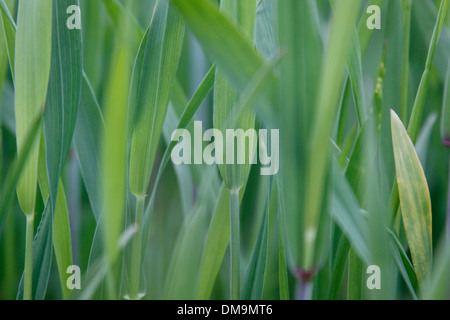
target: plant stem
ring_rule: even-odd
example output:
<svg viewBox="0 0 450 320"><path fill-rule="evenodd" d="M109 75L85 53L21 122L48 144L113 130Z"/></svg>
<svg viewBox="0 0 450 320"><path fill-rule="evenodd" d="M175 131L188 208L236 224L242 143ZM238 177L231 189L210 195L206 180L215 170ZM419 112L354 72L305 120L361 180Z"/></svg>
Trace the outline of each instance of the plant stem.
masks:
<svg viewBox="0 0 450 320"><path fill-rule="evenodd" d="M32 275L33 271L32 258L32 249L34 233L34 213L26 217L27 222L26 227L26 236L25 259L25 264L24 287L24 294L23 296L24 300L32 300Z"/></svg>
<svg viewBox="0 0 450 320"><path fill-rule="evenodd" d="M307 280L299 279L297 282L296 292L295 296L296 300L303 300L301 301L307 300L311 300L312 296L312 288L311 281Z"/></svg>
<svg viewBox="0 0 450 320"><path fill-rule="evenodd" d="M137 227L137 232L134 239L133 243L131 260L130 285L130 290L129 299L139 299L139 288L140 272L141 258L142 236L142 223L144 211L145 200L145 196L136 196L136 212L135 223Z"/></svg>
<svg viewBox="0 0 450 320"><path fill-rule="evenodd" d="M230 190L230 221L231 257L231 300L238 300L240 292L240 239L239 216L239 189Z"/></svg>

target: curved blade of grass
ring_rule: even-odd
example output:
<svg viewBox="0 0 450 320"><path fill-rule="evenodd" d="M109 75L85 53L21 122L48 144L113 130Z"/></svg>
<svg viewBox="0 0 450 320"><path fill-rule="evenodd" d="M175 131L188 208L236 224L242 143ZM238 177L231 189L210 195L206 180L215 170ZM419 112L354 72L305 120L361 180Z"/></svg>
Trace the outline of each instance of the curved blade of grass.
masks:
<svg viewBox="0 0 450 320"><path fill-rule="evenodd" d="M15 63L15 77L16 134L19 156L22 151L26 132L40 109L44 107L47 91L50 68L51 53L52 15L52 0L44 0L36 1L24 0L19 2L17 31L16 38ZM29 158L17 187L17 191L19 202L24 213L28 216L33 214L35 209L36 188L37 182L37 170L39 143L37 139L30 152Z"/></svg>
<svg viewBox="0 0 450 320"><path fill-rule="evenodd" d="M342 173L335 163L333 161L333 191L331 196L330 211L334 219L351 242L353 248L368 265L370 261L370 252L368 242L368 231L367 222L361 214L360 206L352 189Z"/></svg>
<svg viewBox="0 0 450 320"><path fill-rule="evenodd" d="M414 268L408 257L399 240L395 234L390 230L387 231L391 235L392 243L393 257L396 264L408 288L414 299L417 299L417 292L419 292L418 284L417 279Z"/></svg>
<svg viewBox="0 0 450 320"><path fill-rule="evenodd" d="M53 2L53 27L51 68L46 109L44 117L44 128L46 147L46 164L49 183L52 213L56 207L58 186L59 180L63 170L72 140L77 114L81 91L82 75L82 49L81 30L76 29L70 30L67 26L65 22L67 18L67 8L72 5L79 6L79 0L57 0Z"/></svg>
<svg viewBox="0 0 450 320"><path fill-rule="evenodd" d="M63 294L63 298L66 299L70 296L71 292L68 288L66 283L67 277L67 268L73 264L71 234L69 218L69 213L67 207L66 197L62 182L59 182L58 189L58 193L55 210L53 221L53 243L59 274L60 283Z"/></svg>
<svg viewBox="0 0 450 320"><path fill-rule="evenodd" d="M279 110L283 131L286 138L280 140L281 156L281 179L285 204L285 224L283 233L286 233L286 246L289 265L291 270L295 268L300 264L303 239L299 236L302 232L304 216L301 205L304 201L305 169L305 158L301 151L306 148L308 136L311 126L318 87L319 73L322 54L322 44L319 23L316 14L317 6L315 1L280 1L278 8L278 35L281 49L287 51L280 63L280 103ZM294 143L298 146L292 149Z"/></svg>
<svg viewBox="0 0 450 320"><path fill-rule="evenodd" d="M262 296L267 259L268 241L268 231L269 233L268 219L271 201L270 200L272 193L271 191L272 187L272 182L270 182L262 221L257 239L252 253L241 293L241 299L246 300L261 300Z"/></svg>
<svg viewBox="0 0 450 320"><path fill-rule="evenodd" d="M233 146L229 148L228 137L224 154L222 155L226 161L222 159L218 166L220 173L225 184L230 191L230 223L231 231L230 235L231 269L231 298L235 300L240 298L240 230L239 223L240 219L239 210L239 190L246 184L256 150L256 141L257 137L249 135L248 141L240 141L239 139L234 147L235 139L233 136ZM244 111L240 116L236 126L230 127L226 127L226 121L238 99L238 95L236 90L221 69L219 67L216 74L214 96L213 119L214 127L222 132L228 129L241 129L245 132L254 128L255 124L255 114L250 110ZM254 37L256 10L256 2L253 0L244 0L237 2L230 0L223 0L220 6L221 10L231 16L241 28L246 37L253 41ZM243 158L236 155L236 151L245 153ZM228 159L232 159L233 164L228 164ZM248 150L249 154L244 150Z"/></svg>
<svg viewBox="0 0 450 320"><path fill-rule="evenodd" d="M360 46L359 39L357 33L356 33L352 48L350 53L350 57L347 59L347 66L349 73L350 78L352 85L355 102L359 124L362 125L367 118L368 112L365 101L364 88L363 76L362 71L362 64Z"/></svg>
<svg viewBox="0 0 450 320"><path fill-rule="evenodd" d="M202 233L206 226L205 208L197 208L191 220L185 224L179 234L177 242L174 249L174 253L170 264L163 292L163 300L175 300L192 299L198 268L198 264L201 255L201 251Z"/></svg>
<svg viewBox="0 0 450 320"><path fill-rule="evenodd" d="M238 100L238 94L221 69L219 68L216 74L214 97L213 119L215 128L224 132L228 129L241 129L245 132L249 129L253 129L255 124L255 114L249 110L243 111L240 115L236 123L232 126L227 126L227 119L231 114L234 106ZM252 155L245 156L244 165L237 164L236 157L234 153L236 149L244 148L244 150L252 150L255 145L255 140L250 137L248 142L242 146L238 145L234 147L234 151L225 149L223 156L225 160L231 151L234 156L235 165L226 165L223 159L223 164L219 164L219 169L222 177L225 183L230 190L241 188L246 182L250 169L252 159ZM256 3L252 0L244 0L237 3L231 0L221 2L221 9L235 19L241 27L246 36L253 40L254 36L256 8Z"/></svg>
<svg viewBox="0 0 450 320"><path fill-rule="evenodd" d="M121 38L117 42L112 61L112 70L108 84L105 105L105 129L102 134L101 167L102 171L101 180L101 188L102 206L104 214L102 221L104 225L102 230L104 238L107 256L111 265L116 261L119 252L118 247L118 242L121 234L124 221L124 213L126 194L126 156L127 152L126 139L126 110L128 95L129 65L129 55L126 41L122 43L126 38L124 38L124 31L120 28Z"/></svg>
<svg viewBox="0 0 450 320"><path fill-rule="evenodd" d="M396 172L402 217L410 250L418 281L420 286L427 276L431 268L432 254L431 203L427 182L424 173L413 144L400 120L393 110L391 112L391 126Z"/></svg>
<svg viewBox="0 0 450 320"><path fill-rule="evenodd" d="M401 90L400 115L401 120L406 122L408 111L408 100L409 78L409 68L410 42L411 20L411 14L412 0L402 0L403 20L403 63L402 67Z"/></svg>
<svg viewBox="0 0 450 320"><path fill-rule="evenodd" d="M39 225L33 241L33 275L32 290L33 294L32 296L34 300L44 300L46 293L51 270L53 252L52 239L52 223L51 210L49 205L47 205L42 215L41 221ZM17 299L22 299L24 292L24 274L22 276L17 296Z"/></svg>
<svg viewBox="0 0 450 320"><path fill-rule="evenodd" d="M223 185L220 192L215 209L213 214L205 241L200 266L199 271L200 277L198 278L196 299L201 300L209 299L213 288L213 286L223 260L230 237L230 232L229 193L226 187Z"/></svg>
<svg viewBox="0 0 450 320"><path fill-rule="evenodd" d="M101 285L103 281L111 267L110 266L108 257L105 255L100 255L97 259L90 264L90 268L83 278L82 283L88 284L82 288L81 292L75 294L73 299L82 300L88 300L93 298L98 289ZM131 226L122 233L119 239L118 245L118 249L121 253L125 247L135 235L137 231L136 226Z"/></svg>
<svg viewBox="0 0 450 320"><path fill-rule="evenodd" d="M179 121L177 129L186 129L192 121L196 112L206 98L213 86L215 77L216 67L212 66L187 105ZM170 160L171 152L178 142L172 140L166 149L159 168L154 186L150 198L150 200L145 212L143 229L143 239L148 239L150 227L150 220L155 198L156 191L158 188L161 178L166 167Z"/></svg>
<svg viewBox="0 0 450 320"><path fill-rule="evenodd" d="M2 23L6 45L7 46L8 58L10 63L11 73L14 82L15 74L14 70L15 60L15 41L16 41L15 37L17 28L14 20L11 15L9 8L15 8L17 2L16 0L8 1L8 5L4 0L0 0L0 7Z"/></svg>
<svg viewBox="0 0 450 320"><path fill-rule="evenodd" d="M342 280L347 262L347 260L351 246L351 245L347 238L343 235L341 235L337 248L333 266L332 268L328 298L330 300L337 300L339 295Z"/></svg>
<svg viewBox="0 0 450 320"><path fill-rule="evenodd" d="M166 1L160 1L155 10L155 14L142 42L134 67L130 96L130 114L131 128L134 128L133 135L130 160L130 190L136 196L146 196L158 144L168 105L170 88L175 76L181 52L181 47L184 35L184 25L172 5Z"/></svg>
<svg viewBox="0 0 450 320"><path fill-rule="evenodd" d="M343 84L343 74L349 46L353 43L355 22L359 7L353 1L346 0L336 3L335 15L330 26L331 31L328 56L324 60L319 89L320 94L316 102L316 111L312 127L311 138L308 145L308 151L306 173L306 187L304 212L303 239L301 254L295 254L301 256L300 266L306 270L313 268L315 263L314 259L317 239L320 213L327 169L329 145L328 141L337 111L339 95Z"/></svg>
<svg viewBox="0 0 450 320"><path fill-rule="evenodd" d="M410 120L408 126L408 133L413 143L416 142L421 123L428 90L430 79L430 75L438 41L444 23L449 1L447 0L442 0L437 19L430 44L424 71L419 86L416 96Z"/></svg>
<svg viewBox="0 0 450 320"><path fill-rule="evenodd" d="M244 88L256 72L261 68L264 63L264 59L254 50L251 41L240 32L238 28L229 18L222 14L214 4L206 0L193 0L189 1L181 0L170 0L175 4L179 11L186 21L206 52L213 58L216 63L234 84L237 89Z"/></svg>
<svg viewBox="0 0 450 320"><path fill-rule="evenodd" d="M41 126L41 121L43 117L43 112L42 110L34 120L28 131L27 136L23 145L22 153L16 157L7 174L3 185L1 190L0 197L0 230L3 226L3 220L10 202L14 194L14 190L19 180L29 156L35 141L39 139L40 130Z"/></svg>
<svg viewBox="0 0 450 320"><path fill-rule="evenodd" d="M67 267L73 264L71 235L68 211L63 185L61 180L58 185L58 195L54 213L50 201L50 189L46 165L46 144L42 135L40 146L40 151L38 167L38 179L42 197L44 204L49 208L51 217L49 222L52 228L50 235L46 235L53 243L54 251L57 263L61 288L64 298L68 297L70 292L66 285L67 273L66 274ZM44 270L40 270L40 273L43 277L44 282L47 276L47 283L48 281L48 276ZM43 256L52 259L52 255ZM51 264L50 260L45 264Z"/></svg>
<svg viewBox="0 0 450 320"><path fill-rule="evenodd" d="M206 237L202 259L200 266L200 271L203 276L199 278L197 292L197 299L208 299L210 295L224 256L229 241L230 233L229 213L223 210L229 210L229 195L226 195L228 192L224 186L221 191L217 205L214 211L209 230ZM235 123L235 116L240 114L244 110L248 109L255 100L257 93L261 92L267 83L272 80L270 69L274 67L271 63L271 66L264 65L254 76L243 91L238 102L234 108L233 112L227 120L227 125ZM241 187L241 192L244 190Z"/></svg>
<svg viewBox="0 0 450 320"><path fill-rule="evenodd" d="M436 23L436 17L440 8L435 6L440 2L420 1L413 1L412 12L413 15L412 20L417 26L422 43L427 43L432 36L433 28ZM448 63L450 56L449 50L447 49L450 45L450 34L447 28L442 28L439 43L436 48L435 61L437 66L444 66ZM437 72L442 82L445 80L446 72L446 68L437 68Z"/></svg>
<svg viewBox="0 0 450 320"><path fill-rule="evenodd" d="M150 179L153 168L155 157L168 107L170 89L175 78L181 53L185 30L184 23L172 3L165 1L159 1L156 6L154 16L141 44L134 66L130 91L129 119L130 123L130 130L133 130L130 159L130 191L136 198L136 213L133 221L140 227L133 245L132 253L130 289L130 298L138 297L138 280L140 272L141 248L145 196L147 196Z"/></svg>
<svg viewBox="0 0 450 320"><path fill-rule="evenodd" d="M100 192L100 175L101 171L100 166L100 152L101 148L100 141L101 132L105 130L105 125L101 109L96 99L94 92L86 75L84 73L81 92L81 97L74 134L74 144L81 172L94 215L98 222L100 215L102 206Z"/></svg>

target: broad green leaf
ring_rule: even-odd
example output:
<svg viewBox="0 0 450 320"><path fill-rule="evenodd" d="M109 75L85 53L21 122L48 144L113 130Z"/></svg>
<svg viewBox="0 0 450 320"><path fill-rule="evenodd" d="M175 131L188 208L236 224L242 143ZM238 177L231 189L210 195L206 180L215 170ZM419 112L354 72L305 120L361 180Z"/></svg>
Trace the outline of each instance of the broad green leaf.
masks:
<svg viewBox="0 0 450 320"><path fill-rule="evenodd" d="M133 132L130 161L130 190L136 196L142 197L146 195L158 145L169 101L169 93L178 65L184 33L184 24L172 4L166 1L160 1L156 7L154 16L141 44L135 63L132 78L132 83L130 91L130 124Z"/></svg>
<svg viewBox="0 0 450 320"><path fill-rule="evenodd" d="M209 299L213 288L214 283L220 268L230 237L230 226L229 193L224 184L221 189L206 237L203 250L199 271L200 277L198 278L196 299L201 300Z"/></svg>
<svg viewBox="0 0 450 320"><path fill-rule="evenodd" d="M117 42L112 61L112 70L107 88L105 106L105 129L102 134L101 161L101 186L102 208L105 213L103 217L103 227L102 231L105 243L105 247L108 259L111 264L116 261L119 252L118 247L119 238L123 230L126 195L126 163L127 147L126 120L128 91L129 69L129 54L127 44L123 36L124 30L120 29L120 36Z"/></svg>
<svg viewBox="0 0 450 320"><path fill-rule="evenodd" d="M208 72L189 102L187 104L179 121L177 129L186 129L192 121L198 109L206 98L213 86L215 77L215 65ZM177 142L173 140L167 147L161 162L157 175L154 187L151 195L150 200L145 212L144 223L143 239L148 239L150 228L150 217L151 219L154 204L156 191L160 184L161 178L166 167L170 160L171 153Z"/></svg>
<svg viewBox="0 0 450 320"><path fill-rule="evenodd" d="M71 234L69 218L69 214L66 201L66 197L62 183L60 182L58 186L58 193L53 221L53 244L58 268L60 284L63 294L63 298L68 298L71 293L67 286L67 268L73 264L72 249Z"/></svg>
<svg viewBox="0 0 450 320"><path fill-rule="evenodd" d="M412 10L412 17L413 25L417 23L417 28L422 42L426 45L432 36L436 22L436 17L439 11L439 7L436 6L440 2L426 1L413 1ZM450 34L448 28L442 28L438 44L436 47L435 61L437 66L446 66L450 57L450 53L448 49L450 42ZM440 80L445 81L446 73L446 68L437 68Z"/></svg>
<svg viewBox="0 0 450 320"><path fill-rule="evenodd" d="M432 256L431 203L430 196L426 178L412 142L401 121L393 110L391 112L391 127L395 161L396 173L402 216L414 267L420 285L427 276L431 268Z"/></svg>
<svg viewBox="0 0 450 320"><path fill-rule="evenodd" d="M102 206L101 202L101 198L99 193L100 189L101 170L100 165L101 157L100 153L101 149L101 144L100 137L105 128L105 124L101 110L89 81L84 73L83 76L81 97L74 134L74 144L81 172L94 215L98 222L100 215Z"/></svg>
<svg viewBox="0 0 450 320"><path fill-rule="evenodd" d="M33 147L39 139L42 117L43 119L43 109L33 121L28 132L23 145L22 153L16 157L11 165L3 183L0 195L0 230L3 223L3 218L4 218L9 204L14 194L14 190L22 174Z"/></svg>
<svg viewBox="0 0 450 320"><path fill-rule="evenodd" d="M329 157L329 140L338 106L338 102L342 88L345 64L354 36L355 21L359 10L359 5L355 5L355 1L347 0L336 2L336 8L330 27L330 34L328 48L328 53L322 65L321 79L318 91L320 94L317 99L315 112L308 143L306 165L305 202L304 206L303 241L301 253L296 252L295 256L301 256L300 266L307 271L315 266L314 256L317 249L316 244L318 240L319 220L321 210L322 196L325 189L325 183Z"/></svg>
<svg viewBox="0 0 450 320"><path fill-rule="evenodd" d="M245 185L256 150L256 137L250 135L245 141L233 138L233 148L228 148L229 144L228 138L223 143L225 147L222 155L223 159L219 159L219 169L225 185L231 190L238 190ZM239 98L238 93L221 68L217 68L214 91L214 101L213 116L214 128L224 132L228 129L242 129L244 132L255 127L255 114L250 110L243 111L234 126L227 126L227 120L233 111L233 108ZM221 10L232 17L241 28L246 37L253 40L254 36L256 9L256 2L252 0L244 0L237 2L230 0L226 0L221 2ZM240 158L236 151L242 153L244 149L244 158ZM231 158L234 164L227 164Z"/></svg>
<svg viewBox="0 0 450 320"><path fill-rule="evenodd" d="M375 30L367 28L367 15L363 15L360 21L358 28L358 36L360 40L361 56L363 58L364 58L368 49L374 32L378 32ZM367 5L366 8L370 6L375 5L379 7L380 8L382 8L385 2L388 2L384 0L370 0Z"/></svg>
<svg viewBox="0 0 450 320"><path fill-rule="evenodd" d="M305 158L304 153L313 118L322 53L322 44L319 23L316 15L317 6L315 1L278 1L278 34L281 50L286 52L280 63L280 99L279 103L280 123L284 137L280 142L281 159L281 178L283 194L285 201L285 220L286 246L289 265L291 269L296 268L300 264L303 239L298 235L303 233L302 228L304 221L303 211L301 207L304 200L305 170ZM297 147L292 149L294 142Z"/></svg>
<svg viewBox="0 0 450 320"><path fill-rule="evenodd" d="M81 30L75 29L69 29L66 22L67 16L67 7L74 5L79 6L78 0L57 0L53 2L53 27L51 68L46 109L44 117L44 128L46 147L46 162L50 191L51 207L53 212L55 210L59 180L66 162L66 158L70 148L74 131L81 91L82 75L82 49Z"/></svg>
<svg viewBox="0 0 450 320"><path fill-rule="evenodd" d="M268 244L268 227L269 214L272 191L271 193L272 185L270 182L267 194L267 198L262 221L259 232L250 260L241 293L241 299L246 300L262 300L262 295L264 283L264 277L266 269Z"/></svg>
<svg viewBox="0 0 450 320"><path fill-rule="evenodd" d="M34 118L44 106L47 93L48 82L50 69L52 24L52 0L23 0L19 2L15 57L15 99L17 142L19 156L23 150L26 133ZM27 163L17 188L18 198L23 211L27 216L35 213L35 205L37 178L37 169L39 146L39 140L36 140L33 146Z"/></svg>
<svg viewBox="0 0 450 320"><path fill-rule="evenodd" d="M408 257L399 240L395 234L390 230L387 231L391 235L392 241L392 252L394 260L398 267L401 274L413 297L413 298L417 299L416 291L417 293L419 288L418 289L417 277L413 266Z"/></svg>
<svg viewBox="0 0 450 320"><path fill-rule="evenodd" d="M206 53L213 58L216 63L234 84L237 89L245 87L248 82L253 76L264 64L264 60L253 48L252 42L240 32L239 27L226 16L221 13L217 7L209 1L205 0L193 0L189 1L181 0L171 0L175 5L201 44Z"/></svg>
<svg viewBox="0 0 450 320"><path fill-rule="evenodd" d="M329 290L328 299L333 300L337 300L339 296L340 288L345 269L347 262L347 260L351 246L350 242L347 239L344 235L341 235L337 248L332 269L330 280L330 285Z"/></svg>
<svg viewBox="0 0 450 320"><path fill-rule="evenodd" d="M40 150L38 168L38 180L43 202L49 209L50 219L49 223L53 226L50 232L50 235L46 235L53 245L58 268L60 283L64 298L68 297L70 292L66 285L67 273L66 274L67 267L73 264L71 235L68 211L64 189L62 182L60 181L58 185L58 194L54 213L50 200L50 189L46 165L46 144L42 135L40 146ZM45 281L46 274L41 272L41 274L35 276L43 276ZM48 259L52 259L52 255L47 255ZM52 264L49 260L48 264Z"/></svg>
<svg viewBox="0 0 450 320"><path fill-rule="evenodd" d="M352 85L356 108L358 118L360 125L364 124L365 120L367 119L368 113L365 100L364 87L362 68L362 61L360 49L359 39L357 33L356 33L355 37L349 57L347 61L347 66L349 73L350 78Z"/></svg>
<svg viewBox="0 0 450 320"><path fill-rule="evenodd" d="M195 299L195 286L198 278L203 276L198 271L202 253L202 245L209 221L209 212L214 209L208 203L208 191L215 185L211 182L211 178L215 179L216 175L215 170L210 170L205 175L200 187L200 195L192 214L185 222L181 230L177 240L169 267L166 281L164 286L163 299Z"/></svg>

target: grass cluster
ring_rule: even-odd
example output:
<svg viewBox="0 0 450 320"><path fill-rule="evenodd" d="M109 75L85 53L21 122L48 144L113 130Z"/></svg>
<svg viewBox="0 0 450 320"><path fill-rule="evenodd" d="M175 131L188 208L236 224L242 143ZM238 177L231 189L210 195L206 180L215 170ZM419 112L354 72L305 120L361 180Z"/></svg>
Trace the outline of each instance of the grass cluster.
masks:
<svg viewBox="0 0 450 320"><path fill-rule="evenodd" d="M0 299L406 299L450 299L450 208L449 164L450 128L450 21L446 0L13 0L0 0ZM202 121L204 129L279 129L280 171L275 176L260 175L261 163L229 164L174 165L170 157L178 141L171 140L174 129L186 129L195 136L194 120ZM367 20L374 15L370 8L380 8L380 29L368 28ZM75 20L80 7L81 28L71 27ZM250 138L240 147L247 148L256 143ZM273 149L269 140L258 148Z"/></svg>

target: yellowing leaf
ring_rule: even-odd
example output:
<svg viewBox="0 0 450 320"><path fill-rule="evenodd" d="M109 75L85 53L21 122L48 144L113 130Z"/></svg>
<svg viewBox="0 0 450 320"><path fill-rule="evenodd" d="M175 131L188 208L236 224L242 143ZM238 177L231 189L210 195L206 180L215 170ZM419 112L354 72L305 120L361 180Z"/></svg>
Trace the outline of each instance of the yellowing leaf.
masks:
<svg viewBox="0 0 450 320"><path fill-rule="evenodd" d="M391 111L391 126L396 172L400 202L401 211L409 247L411 252L413 263L418 280L420 284L428 274L431 268L432 255L431 202L426 178L413 144L406 130L401 121L394 111Z"/></svg>

